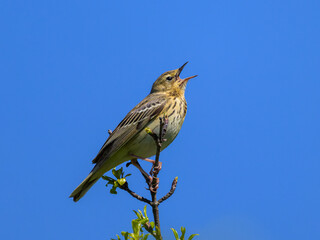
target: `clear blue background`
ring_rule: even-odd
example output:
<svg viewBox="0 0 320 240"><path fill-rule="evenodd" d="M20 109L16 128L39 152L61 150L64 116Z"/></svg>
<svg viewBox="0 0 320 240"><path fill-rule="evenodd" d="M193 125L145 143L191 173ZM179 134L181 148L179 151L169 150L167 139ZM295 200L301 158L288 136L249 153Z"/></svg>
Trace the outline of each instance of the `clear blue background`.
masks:
<svg viewBox="0 0 320 240"><path fill-rule="evenodd" d="M0 239L109 239L124 230L130 230L134 209L142 209L144 205L123 192L111 196L101 180L77 204L67 197L92 169L91 161L107 137L107 129L114 129L127 112L149 93L152 83L162 72L180 67L185 61L190 61L181 76L185 77L195 74L200 76L190 81L187 88L188 113L183 128L175 142L162 153L163 169L160 174L160 195L165 194L175 176L180 176L176 194L160 206L161 224L165 239L174 239L170 228L186 227L188 233L200 233L198 239L255 240L320 239L320 176L320 107L320 30L320 1L225 1L159 1L149 0L127 1L25 1L1 0L0 5L0 80L1 127L0 142L1 156ZM133 167L125 170L134 174L128 180L133 189L143 195L147 195L143 179Z"/></svg>

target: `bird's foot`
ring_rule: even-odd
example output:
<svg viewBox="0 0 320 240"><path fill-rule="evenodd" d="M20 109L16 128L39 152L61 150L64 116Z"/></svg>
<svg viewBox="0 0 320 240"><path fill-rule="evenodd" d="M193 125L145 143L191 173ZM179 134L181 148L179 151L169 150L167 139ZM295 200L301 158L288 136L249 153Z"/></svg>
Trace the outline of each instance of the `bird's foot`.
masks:
<svg viewBox="0 0 320 240"><path fill-rule="evenodd" d="M159 186L159 178L152 177L152 180L150 184L149 183L149 187L150 191L155 193L155 191L156 193ZM156 179L156 182L154 183L153 184L153 179Z"/></svg>
<svg viewBox="0 0 320 240"><path fill-rule="evenodd" d="M127 167L131 164L138 168L141 173L145 179L149 187L149 190L153 192L156 192L159 186L159 178L153 176L158 175L158 174L162 167L162 162L159 161L157 166L155 166L155 160L154 160L147 158L140 157L132 154L130 154L132 158L130 162L126 164ZM152 167L149 174L142 168L137 159L139 159L152 163ZM153 183L153 180L156 179L155 183Z"/></svg>
<svg viewBox="0 0 320 240"><path fill-rule="evenodd" d="M157 166L156 167L154 162L150 171L150 175L152 175L156 174L157 175L162 168L162 162L159 161L158 163L159 165Z"/></svg>

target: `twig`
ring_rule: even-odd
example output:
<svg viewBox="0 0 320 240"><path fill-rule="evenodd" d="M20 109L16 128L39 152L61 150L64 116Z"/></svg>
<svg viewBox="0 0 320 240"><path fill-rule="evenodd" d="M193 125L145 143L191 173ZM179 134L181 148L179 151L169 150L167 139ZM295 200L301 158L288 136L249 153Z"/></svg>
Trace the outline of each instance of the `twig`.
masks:
<svg viewBox="0 0 320 240"><path fill-rule="evenodd" d="M126 191L132 196L140 201L147 203L150 205L151 205L151 201L141 196L129 189L128 184L126 181L122 186L119 186L119 188Z"/></svg>
<svg viewBox="0 0 320 240"><path fill-rule="evenodd" d="M170 191L158 201L159 204L164 201L168 199L168 198L172 196L175 191L177 184L178 177L177 177L173 180L172 185Z"/></svg>

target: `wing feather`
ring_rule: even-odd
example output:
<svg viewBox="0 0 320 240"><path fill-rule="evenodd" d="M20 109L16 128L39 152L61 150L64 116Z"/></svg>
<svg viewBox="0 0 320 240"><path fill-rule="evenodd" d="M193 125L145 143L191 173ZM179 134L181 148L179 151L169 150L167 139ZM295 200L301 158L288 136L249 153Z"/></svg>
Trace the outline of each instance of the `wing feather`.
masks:
<svg viewBox="0 0 320 240"><path fill-rule="evenodd" d="M150 121L161 113L164 108L166 104L166 98L164 94L154 93L149 95L127 114L125 118L121 121L117 127L112 133L104 144L95 158L92 162L94 163L98 163L105 159L109 158L113 154L116 152L131 139L142 130L145 128Z"/></svg>

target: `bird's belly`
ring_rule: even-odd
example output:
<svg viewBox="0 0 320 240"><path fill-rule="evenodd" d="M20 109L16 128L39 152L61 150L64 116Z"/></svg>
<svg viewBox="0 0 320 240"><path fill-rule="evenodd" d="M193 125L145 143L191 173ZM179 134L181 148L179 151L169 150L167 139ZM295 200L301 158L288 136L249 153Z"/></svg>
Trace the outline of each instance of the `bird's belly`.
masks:
<svg viewBox="0 0 320 240"><path fill-rule="evenodd" d="M147 158L152 156L156 154L156 145L154 139L143 130L142 130L134 140L129 150L129 153L140 157ZM176 116L169 118L169 121L166 134L164 138L166 139L166 141L162 143L161 151L171 144L178 134L181 128L184 119L180 119L180 115L176 115ZM159 121L155 121L148 126L146 127L150 128L154 133L159 134Z"/></svg>

